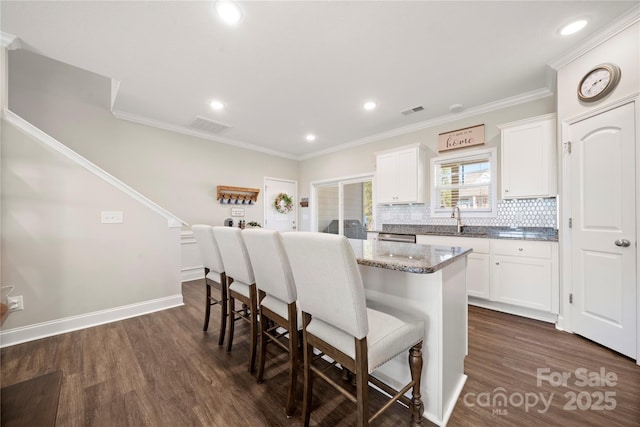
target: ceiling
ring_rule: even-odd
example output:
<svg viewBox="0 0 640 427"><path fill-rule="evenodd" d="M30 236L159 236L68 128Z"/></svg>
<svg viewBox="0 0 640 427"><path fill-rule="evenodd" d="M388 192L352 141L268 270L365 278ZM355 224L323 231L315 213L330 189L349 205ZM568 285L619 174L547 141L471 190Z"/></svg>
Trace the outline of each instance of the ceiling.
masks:
<svg viewBox="0 0 640 427"><path fill-rule="evenodd" d="M215 13L214 1L72 1L1 1L1 32L17 36L21 48L110 78L119 83L112 108L116 116L292 158L307 157L464 116L495 105L503 106L551 95L554 83L553 66L638 7L638 1L296 1L257 1L240 3L244 17L233 27L221 21ZM589 23L583 31L570 36L561 36L558 29L577 18L587 18ZM211 132L192 127L198 116L218 123ZM208 104L216 98L226 105L222 111L214 111ZM361 106L370 99L377 103L377 108L366 112ZM406 115L401 112L420 105L424 110ZM312 143L304 139L309 132L318 136ZM455 103L463 106L455 113L450 109Z"/></svg>

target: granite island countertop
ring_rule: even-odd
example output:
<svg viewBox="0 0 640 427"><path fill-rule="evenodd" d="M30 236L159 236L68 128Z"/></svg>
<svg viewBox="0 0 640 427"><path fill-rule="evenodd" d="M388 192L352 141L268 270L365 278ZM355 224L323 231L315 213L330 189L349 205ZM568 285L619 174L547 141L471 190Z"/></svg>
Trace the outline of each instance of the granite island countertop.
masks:
<svg viewBox="0 0 640 427"><path fill-rule="evenodd" d="M465 257L472 252L472 249L457 247L381 241L373 240L363 240L349 239L354 250L358 264L367 266L383 268L411 273L426 274L433 273L458 260Z"/></svg>
<svg viewBox="0 0 640 427"><path fill-rule="evenodd" d="M373 231L380 233L410 234L419 235L429 235L479 238L502 239L519 240L558 241L558 231L550 227L519 227L515 228L511 227L483 226L464 226L462 233L457 233L456 226L395 224L383 224L382 230Z"/></svg>

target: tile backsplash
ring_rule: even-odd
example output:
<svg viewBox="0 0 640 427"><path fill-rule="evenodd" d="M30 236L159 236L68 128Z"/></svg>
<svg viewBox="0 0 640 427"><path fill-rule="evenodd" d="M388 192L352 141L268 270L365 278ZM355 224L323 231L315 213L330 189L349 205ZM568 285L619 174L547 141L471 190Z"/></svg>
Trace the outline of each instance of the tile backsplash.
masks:
<svg viewBox="0 0 640 427"><path fill-rule="evenodd" d="M484 226L529 227L546 227L557 228L557 198L543 198L539 199L522 199L498 200L496 217L466 217L462 214L464 225ZM430 216L430 205L426 203L419 205L376 205L376 216L377 228L381 229L383 224L412 224L455 225L457 220L450 218L434 218Z"/></svg>

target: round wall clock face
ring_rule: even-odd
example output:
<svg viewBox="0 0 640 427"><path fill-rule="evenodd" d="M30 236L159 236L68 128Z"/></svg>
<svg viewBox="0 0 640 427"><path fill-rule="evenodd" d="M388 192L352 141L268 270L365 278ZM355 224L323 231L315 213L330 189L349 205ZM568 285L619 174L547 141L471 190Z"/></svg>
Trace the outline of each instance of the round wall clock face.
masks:
<svg viewBox="0 0 640 427"><path fill-rule="evenodd" d="M611 92L617 85L620 79L621 72L619 67L613 64L602 64L595 67L591 70L583 77L578 86L578 96L581 101L586 102L592 102L601 99Z"/></svg>

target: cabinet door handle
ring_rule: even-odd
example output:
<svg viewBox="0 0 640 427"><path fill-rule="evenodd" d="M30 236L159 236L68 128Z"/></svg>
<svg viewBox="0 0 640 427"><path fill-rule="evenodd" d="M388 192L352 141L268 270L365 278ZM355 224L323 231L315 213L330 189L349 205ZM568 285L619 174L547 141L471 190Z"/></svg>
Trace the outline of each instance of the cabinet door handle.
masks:
<svg viewBox="0 0 640 427"><path fill-rule="evenodd" d="M497 265L499 265L499 262L494 263Z"/></svg>

